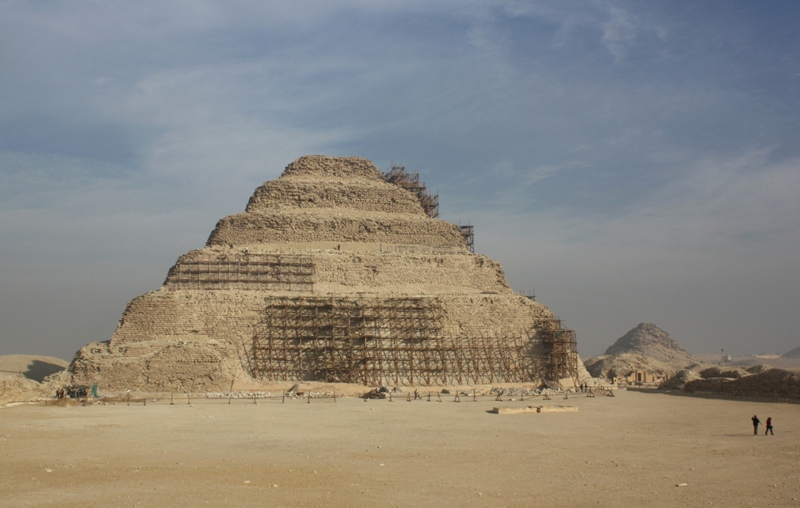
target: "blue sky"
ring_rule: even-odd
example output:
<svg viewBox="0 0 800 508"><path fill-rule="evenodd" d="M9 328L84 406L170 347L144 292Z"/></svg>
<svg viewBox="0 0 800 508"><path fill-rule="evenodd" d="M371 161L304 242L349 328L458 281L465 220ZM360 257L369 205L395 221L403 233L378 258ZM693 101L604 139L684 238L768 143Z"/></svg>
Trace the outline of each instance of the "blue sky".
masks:
<svg viewBox="0 0 800 508"><path fill-rule="evenodd" d="M476 250L502 262L512 288L532 291L577 333L582 356L596 355L640 321L653 321L692 352L782 353L800 345L796 315L800 304L800 4L794 1L460 1L126 2L10 0L0 6L0 353L49 354L66 358L88 341L109 339L128 299L159 287L178 255L203 245L218 218L242 211L252 191L302 154L361 155L385 170L394 161L416 171L440 197L442 218L476 225Z"/></svg>

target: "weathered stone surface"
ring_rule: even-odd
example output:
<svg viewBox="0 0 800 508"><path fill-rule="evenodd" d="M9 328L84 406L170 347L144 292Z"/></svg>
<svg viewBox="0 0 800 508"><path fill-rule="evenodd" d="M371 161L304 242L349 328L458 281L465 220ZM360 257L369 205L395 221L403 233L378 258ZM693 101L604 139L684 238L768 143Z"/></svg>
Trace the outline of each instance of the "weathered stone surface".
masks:
<svg viewBox="0 0 800 508"><path fill-rule="evenodd" d="M436 247L455 247L466 248L464 241L456 226L440 220L409 214L388 214L380 212L365 212L358 210L331 212L326 209L326 213L313 213L307 210L284 210L277 212L245 213L229 216L219 221L208 240L208 245L248 246L255 249L261 244L280 244L318 241L341 242L381 242L386 244L417 245Z"/></svg>

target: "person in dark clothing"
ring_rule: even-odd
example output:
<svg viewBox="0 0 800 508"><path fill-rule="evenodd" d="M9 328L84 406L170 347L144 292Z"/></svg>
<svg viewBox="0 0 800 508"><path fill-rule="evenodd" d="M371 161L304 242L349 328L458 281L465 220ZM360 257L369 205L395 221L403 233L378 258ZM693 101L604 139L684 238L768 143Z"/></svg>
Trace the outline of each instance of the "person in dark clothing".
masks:
<svg viewBox="0 0 800 508"><path fill-rule="evenodd" d="M756 415L754 414L752 418L751 418L754 428L754 435L757 435L758 433L758 427L760 423L760 421Z"/></svg>
<svg viewBox="0 0 800 508"><path fill-rule="evenodd" d="M765 435L769 434L774 435L771 416L770 418L769 416L766 421L766 428Z"/></svg>

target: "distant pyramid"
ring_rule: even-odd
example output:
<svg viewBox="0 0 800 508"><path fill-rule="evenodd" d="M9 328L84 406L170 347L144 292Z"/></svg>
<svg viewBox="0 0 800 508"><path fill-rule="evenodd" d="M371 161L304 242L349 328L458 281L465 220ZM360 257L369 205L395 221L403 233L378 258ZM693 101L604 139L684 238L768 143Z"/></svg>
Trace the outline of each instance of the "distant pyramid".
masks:
<svg viewBox="0 0 800 508"><path fill-rule="evenodd" d="M661 362L686 364L696 362L694 358L675 341L671 339L668 333L652 323L641 323L621 337L605 351L604 355L637 354Z"/></svg>
<svg viewBox="0 0 800 508"><path fill-rule="evenodd" d="M782 355L781 358L788 359L800 359L800 346L796 348L795 348L788 352Z"/></svg>

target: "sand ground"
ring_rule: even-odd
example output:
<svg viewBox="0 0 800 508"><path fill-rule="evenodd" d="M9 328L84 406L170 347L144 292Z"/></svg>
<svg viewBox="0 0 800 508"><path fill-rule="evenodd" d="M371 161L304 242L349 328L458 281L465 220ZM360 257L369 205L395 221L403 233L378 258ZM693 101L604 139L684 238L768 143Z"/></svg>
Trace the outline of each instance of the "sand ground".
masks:
<svg viewBox="0 0 800 508"><path fill-rule="evenodd" d="M333 399L251 401L203 400L150 403L146 406L125 404L66 407L19 406L0 409L0 503L4 506L178 506L555 506L800 506L800 405L741 402L620 391L615 398L574 396L498 403L491 397L454 403L451 395L440 402L388 400ZM579 413L495 415L486 412L495 406L522 406L530 404L559 404L579 406ZM753 436L750 416L774 417L776 436Z"/></svg>

